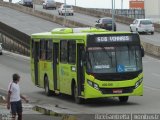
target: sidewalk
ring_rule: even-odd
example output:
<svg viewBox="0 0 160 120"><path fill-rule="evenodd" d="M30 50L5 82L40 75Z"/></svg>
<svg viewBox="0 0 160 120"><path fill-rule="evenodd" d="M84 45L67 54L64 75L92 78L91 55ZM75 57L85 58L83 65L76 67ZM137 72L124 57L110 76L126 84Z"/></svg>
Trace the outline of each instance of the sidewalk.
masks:
<svg viewBox="0 0 160 120"><path fill-rule="evenodd" d="M30 110L24 110L23 115L23 120L62 120L62 118L61 117L47 116L37 112ZM0 105L0 120L11 120L11 115L9 111L9 110L6 109L6 105Z"/></svg>
<svg viewBox="0 0 160 120"><path fill-rule="evenodd" d="M23 120L95 120L95 119L94 115L81 114L74 111L72 111L69 109L64 108L60 106L57 106L49 104L34 104L34 102L32 101L30 101L30 104L26 103L22 101L23 111ZM9 111L6 107L6 103L5 99L3 99L5 95L0 93L0 120L11 120L11 118L10 109Z"/></svg>
<svg viewBox="0 0 160 120"><path fill-rule="evenodd" d="M37 112L33 110L32 111L33 105L29 104L23 103L23 120L62 120L62 117L58 116L48 116L41 113ZM10 109L9 111L6 107L6 103L4 99L3 101L1 94L0 97L0 120L11 120L11 118Z"/></svg>

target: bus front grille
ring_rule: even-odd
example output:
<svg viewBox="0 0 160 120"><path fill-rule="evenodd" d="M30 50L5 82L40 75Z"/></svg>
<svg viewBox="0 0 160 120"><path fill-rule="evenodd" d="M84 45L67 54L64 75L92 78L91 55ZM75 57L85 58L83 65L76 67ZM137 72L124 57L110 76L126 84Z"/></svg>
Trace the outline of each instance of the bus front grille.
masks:
<svg viewBox="0 0 160 120"><path fill-rule="evenodd" d="M133 85L132 87L128 87L118 88L100 88L100 91L104 94L121 94L128 93L132 93L135 87ZM117 92L116 93L116 91L117 91Z"/></svg>

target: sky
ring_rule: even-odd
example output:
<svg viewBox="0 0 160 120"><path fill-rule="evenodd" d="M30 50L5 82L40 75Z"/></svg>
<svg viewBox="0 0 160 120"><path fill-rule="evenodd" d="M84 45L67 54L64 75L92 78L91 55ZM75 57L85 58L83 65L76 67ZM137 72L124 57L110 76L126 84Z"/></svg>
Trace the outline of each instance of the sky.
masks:
<svg viewBox="0 0 160 120"><path fill-rule="evenodd" d="M71 5L75 5L75 1L76 1L76 5L81 7L92 8L100 8L111 9L112 6L111 1L113 0L66 0L66 3ZM123 7L124 9L128 9L129 7L129 0L115 0L115 8L117 9L121 9L121 1L123 1ZM57 2L63 2L63 4L65 0L54 0ZM19 1L21 0L12 0L14 3ZM7 1L9 0L4 0Z"/></svg>
<svg viewBox="0 0 160 120"><path fill-rule="evenodd" d="M112 7L112 0L66 0L67 5L68 4L75 5L75 1L76 1L76 5L78 6L92 8L106 8L107 9ZM129 7L129 0L115 0L115 8L117 9L121 9L121 1L123 1L123 7L124 9L128 9ZM64 4L64 0L54 0L58 2L63 2Z"/></svg>

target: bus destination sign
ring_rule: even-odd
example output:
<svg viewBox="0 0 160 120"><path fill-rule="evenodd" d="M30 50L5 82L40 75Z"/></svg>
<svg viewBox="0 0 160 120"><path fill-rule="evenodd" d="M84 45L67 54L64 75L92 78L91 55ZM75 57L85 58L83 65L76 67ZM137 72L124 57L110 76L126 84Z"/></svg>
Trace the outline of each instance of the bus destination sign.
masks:
<svg viewBox="0 0 160 120"><path fill-rule="evenodd" d="M140 39L138 34L98 34L94 35L89 35L87 41L87 45L88 47L95 46L105 46L120 45L139 45L140 43Z"/></svg>
<svg viewBox="0 0 160 120"><path fill-rule="evenodd" d="M100 43L103 42L101 43L106 42L127 42L132 41L132 37L130 36L98 36L100 37L95 37L95 39L97 43Z"/></svg>

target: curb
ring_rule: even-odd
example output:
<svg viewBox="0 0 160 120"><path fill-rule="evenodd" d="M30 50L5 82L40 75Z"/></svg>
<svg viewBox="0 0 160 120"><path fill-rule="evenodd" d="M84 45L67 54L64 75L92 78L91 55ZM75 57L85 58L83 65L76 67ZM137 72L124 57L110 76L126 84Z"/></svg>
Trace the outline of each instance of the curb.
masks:
<svg viewBox="0 0 160 120"><path fill-rule="evenodd" d="M47 109L41 106L37 105L38 106L33 107L33 111L34 110L43 114L46 115L58 117L62 117L62 120L78 120L78 118L74 115L69 114L61 112L62 113L58 112L55 112L57 111Z"/></svg>
<svg viewBox="0 0 160 120"><path fill-rule="evenodd" d="M5 96L0 95L0 104L2 104L6 103L6 99Z"/></svg>
<svg viewBox="0 0 160 120"><path fill-rule="evenodd" d="M4 50L3 51L4 53L8 55L14 56L15 57L19 57L25 60L30 60L30 57L29 57L15 53Z"/></svg>
<svg viewBox="0 0 160 120"><path fill-rule="evenodd" d="M74 115L72 115L68 113L63 111L62 113L62 110L58 110L60 111L59 113L57 109L57 111L52 109L52 110L46 108L40 105L25 104L23 104L23 109L32 109L32 110L40 113L45 115L57 117L62 117L62 120L78 120L76 116ZM2 106L6 103L6 99L5 96L4 96L0 94L0 107L2 104ZM0 88L0 90L2 93L3 94L7 95L6 94L6 90Z"/></svg>

